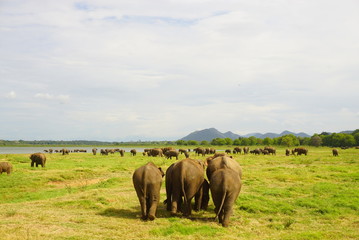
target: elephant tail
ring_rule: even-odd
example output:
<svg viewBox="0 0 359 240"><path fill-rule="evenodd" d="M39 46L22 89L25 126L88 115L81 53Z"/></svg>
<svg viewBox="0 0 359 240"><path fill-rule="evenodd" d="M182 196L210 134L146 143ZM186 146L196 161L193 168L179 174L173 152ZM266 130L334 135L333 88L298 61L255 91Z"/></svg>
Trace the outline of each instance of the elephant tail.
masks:
<svg viewBox="0 0 359 240"><path fill-rule="evenodd" d="M185 185L184 187L185 183L185 180L184 182L185 177L183 176L185 176L183 167L182 167L181 182L181 190L184 197L184 202L186 207L188 202L185 190Z"/></svg>
<svg viewBox="0 0 359 240"><path fill-rule="evenodd" d="M148 179L146 178L147 172L148 171L144 171L142 177L143 182L141 183L143 183L143 187L142 191L143 191L144 202L143 206L144 210L144 213L147 213L147 185L145 179Z"/></svg>
<svg viewBox="0 0 359 240"><path fill-rule="evenodd" d="M225 199L226 199L227 191L225 191L223 195L220 207L219 207L216 215L214 219L215 221L217 219L221 211L222 211Z"/></svg>

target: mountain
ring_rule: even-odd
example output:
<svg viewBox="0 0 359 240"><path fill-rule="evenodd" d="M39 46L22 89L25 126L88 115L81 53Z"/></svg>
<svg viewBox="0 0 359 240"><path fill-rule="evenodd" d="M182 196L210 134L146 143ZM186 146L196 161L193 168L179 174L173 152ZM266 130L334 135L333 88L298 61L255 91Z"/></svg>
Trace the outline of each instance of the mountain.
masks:
<svg viewBox="0 0 359 240"><path fill-rule="evenodd" d="M275 133L264 133L266 134L258 133L252 133L241 136L230 131L223 133L219 132L217 129L213 128L209 128L209 129L200 130L193 132L186 136L180 139L180 140L184 140L189 141L187 140L206 141L211 141L216 138L229 138L233 140L236 139L243 137L249 137L254 136L254 137L263 139L267 137L270 138L274 138L290 134L301 137L311 137L311 136L307 134L302 132L300 133L296 133L288 131L283 131L283 132L279 134Z"/></svg>
<svg viewBox="0 0 359 240"><path fill-rule="evenodd" d="M263 134L259 133L252 133L244 135L243 137L249 137L254 136L254 137L263 139L268 137L269 138L275 138L280 137L286 135L293 134L294 136L301 137L311 137L311 136L307 134L302 132L298 133L291 132L286 130L279 134L275 133L267 133Z"/></svg>
<svg viewBox="0 0 359 240"><path fill-rule="evenodd" d="M218 129L212 128L208 128L210 129L206 129L193 132L179 140L184 140L189 141L187 140L206 141L211 141L216 138L227 138L236 139L240 137L240 135L235 134L229 131L225 133L222 133L217 130Z"/></svg>

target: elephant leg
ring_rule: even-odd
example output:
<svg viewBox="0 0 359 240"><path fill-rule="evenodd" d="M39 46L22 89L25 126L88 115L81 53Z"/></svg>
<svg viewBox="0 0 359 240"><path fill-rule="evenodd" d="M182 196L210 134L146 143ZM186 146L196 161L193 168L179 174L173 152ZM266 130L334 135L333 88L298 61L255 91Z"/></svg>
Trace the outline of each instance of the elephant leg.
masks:
<svg viewBox="0 0 359 240"><path fill-rule="evenodd" d="M222 224L223 227L228 227L229 223L229 219L233 212L232 204L228 204L228 202L224 207L223 211L224 213Z"/></svg>
<svg viewBox="0 0 359 240"><path fill-rule="evenodd" d="M179 205L181 205L180 202L181 200L180 199L181 197L178 191L179 191L178 189L174 189L173 193L172 194L171 212L172 215L175 215L177 213L178 209L180 209Z"/></svg>
<svg viewBox="0 0 359 240"><path fill-rule="evenodd" d="M158 204L159 198L160 197L159 194L154 194L153 196L152 194L152 199L148 202L150 202L148 209L149 209L148 216L148 217L150 220L154 220L155 218L155 216Z"/></svg>
<svg viewBox="0 0 359 240"><path fill-rule="evenodd" d="M31 162L31 167L34 167L34 161Z"/></svg>
<svg viewBox="0 0 359 240"><path fill-rule="evenodd" d="M223 223L223 217L224 213L223 209L218 213L218 217L219 223ZM218 212L218 209L217 210Z"/></svg>
<svg viewBox="0 0 359 240"><path fill-rule="evenodd" d="M188 199L187 208L187 216L190 216L192 211L192 207L191 202L192 198L190 199Z"/></svg>
<svg viewBox="0 0 359 240"><path fill-rule="evenodd" d="M166 205L166 209L167 211L171 211L172 200L171 197L172 189L169 185L168 187L168 189L166 185L166 195L167 197L166 202L167 200Z"/></svg>
<svg viewBox="0 0 359 240"><path fill-rule="evenodd" d="M202 208L201 207L203 196L203 187L201 187L197 193L196 192L195 199L194 210L197 211L198 211Z"/></svg>
<svg viewBox="0 0 359 240"><path fill-rule="evenodd" d="M36 166L37 168L39 164L36 162Z"/></svg>
<svg viewBox="0 0 359 240"><path fill-rule="evenodd" d="M150 208L152 204L151 197L149 196L150 197L146 197L146 203L145 201L146 206L146 210L145 215L147 220L149 218Z"/></svg>
<svg viewBox="0 0 359 240"><path fill-rule="evenodd" d="M147 209L146 198L143 196L142 195L139 199L141 207L141 218L144 220L148 219L147 218L147 214L146 216Z"/></svg>
<svg viewBox="0 0 359 240"><path fill-rule="evenodd" d="M146 214L146 210L147 212L146 208L147 207L146 205L146 201L145 196L143 196L142 190L137 187L135 189L140 203L141 209L141 217L144 221L145 220L147 219Z"/></svg>

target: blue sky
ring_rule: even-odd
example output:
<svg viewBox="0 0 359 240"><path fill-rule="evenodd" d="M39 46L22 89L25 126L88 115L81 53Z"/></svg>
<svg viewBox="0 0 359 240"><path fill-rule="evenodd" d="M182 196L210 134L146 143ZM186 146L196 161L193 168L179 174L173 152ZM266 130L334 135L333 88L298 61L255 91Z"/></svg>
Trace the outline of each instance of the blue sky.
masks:
<svg viewBox="0 0 359 240"><path fill-rule="evenodd" d="M49 1L1 0L0 5L0 139L51 140L73 140L77 139L122 141L131 140L176 140L193 131L213 127L223 132L230 131L240 134L255 132L281 132L286 130L311 134L326 131L334 132L357 129L359 121L359 104L357 100L359 87L359 33L357 26L359 19L359 2L354 0L283 1L235 0L213 1L208 0L188 1Z"/></svg>

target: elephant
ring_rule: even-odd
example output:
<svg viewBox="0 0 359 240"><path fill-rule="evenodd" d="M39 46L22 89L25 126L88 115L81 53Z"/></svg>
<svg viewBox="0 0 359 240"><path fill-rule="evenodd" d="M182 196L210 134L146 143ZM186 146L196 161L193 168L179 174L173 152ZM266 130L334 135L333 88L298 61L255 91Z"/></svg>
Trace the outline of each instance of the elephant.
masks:
<svg viewBox="0 0 359 240"><path fill-rule="evenodd" d="M185 149L180 149L178 150L180 154L184 154L188 151Z"/></svg>
<svg viewBox="0 0 359 240"><path fill-rule="evenodd" d="M176 163L172 163L167 169L165 174L165 178L166 196L167 197L166 199L164 202L164 203L166 206L167 211L171 211L171 207L172 201L171 202L172 192L172 172L173 168ZM181 209L181 205L182 203L180 200L178 203L178 208Z"/></svg>
<svg viewBox="0 0 359 240"><path fill-rule="evenodd" d="M226 149L225 152L227 154L231 154L233 152L229 149Z"/></svg>
<svg viewBox="0 0 359 240"><path fill-rule="evenodd" d="M268 150L264 149L260 149L263 155L269 155L270 153Z"/></svg>
<svg viewBox="0 0 359 240"><path fill-rule="evenodd" d="M184 207L182 212L185 217L191 215L191 201L194 196L200 191L203 185L204 179L204 163L198 160L186 158L170 166L170 170L166 170L169 175L170 176L166 176L167 208L168 210L170 203L171 210L171 214L174 215L181 209L182 196L183 198L183 203ZM204 195L200 194L197 201L198 205L202 203L203 196ZM201 206L197 206L196 209L201 209ZM167 186L168 183L171 186Z"/></svg>
<svg viewBox="0 0 359 240"><path fill-rule="evenodd" d="M260 155L261 152L260 149L256 148L256 149L250 151L250 153L256 155Z"/></svg>
<svg viewBox="0 0 359 240"><path fill-rule="evenodd" d="M213 148L206 148L205 151L206 154L215 154L216 152L217 151Z"/></svg>
<svg viewBox="0 0 359 240"><path fill-rule="evenodd" d="M62 152L62 155L68 155L70 151L67 149L63 149L59 152Z"/></svg>
<svg viewBox="0 0 359 240"><path fill-rule="evenodd" d="M205 178L201 189L196 193L195 198L194 210L196 211L203 210L207 210L210 197L209 194L209 190L210 186L208 181Z"/></svg>
<svg viewBox="0 0 359 240"><path fill-rule="evenodd" d="M12 171L13 167L11 163L7 162L0 162L0 173L1 175L4 171L5 172L9 175Z"/></svg>
<svg viewBox="0 0 359 240"><path fill-rule="evenodd" d="M226 167L216 170L212 175L210 181L210 189L212 197L215 207L215 211L216 215L215 220L218 216L219 223L221 223L223 227L228 227L229 223L229 219L233 212L233 206L240 192L242 184L241 179L235 170Z"/></svg>
<svg viewBox="0 0 359 240"><path fill-rule="evenodd" d="M167 152L168 151L175 150L175 148L171 147L163 147L165 148L161 148L161 149L163 153L163 154Z"/></svg>
<svg viewBox="0 0 359 240"><path fill-rule="evenodd" d="M118 150L118 151L121 157L124 157L125 150L121 149Z"/></svg>
<svg viewBox="0 0 359 240"><path fill-rule="evenodd" d="M243 147L243 152L244 154L248 154L249 152L249 147Z"/></svg>
<svg viewBox="0 0 359 240"><path fill-rule="evenodd" d="M290 156L290 150L288 149L285 150L285 155L288 156Z"/></svg>
<svg viewBox="0 0 359 240"><path fill-rule="evenodd" d="M211 179L212 174L217 170L220 169L227 167L225 168L230 168L237 172L240 178L242 178L242 169L239 163L232 158L231 158L227 156L220 156L213 159L207 159L207 165L206 174L208 179Z"/></svg>
<svg viewBox="0 0 359 240"><path fill-rule="evenodd" d="M137 152L136 149L132 149L130 150L131 156L136 156Z"/></svg>
<svg viewBox="0 0 359 240"><path fill-rule="evenodd" d="M333 156L340 156L338 154L338 150L336 149L332 149L332 152Z"/></svg>
<svg viewBox="0 0 359 240"><path fill-rule="evenodd" d="M199 147L192 150L199 156L201 154L203 156L205 156L206 152L207 151L203 148Z"/></svg>
<svg viewBox="0 0 359 240"><path fill-rule="evenodd" d="M138 168L134 171L132 179L135 190L141 206L141 212L143 220L154 220L156 215L157 207L160 200L160 189L162 184L162 180L164 173L160 167L157 167L154 163L150 162L145 165Z"/></svg>
<svg viewBox="0 0 359 240"><path fill-rule="evenodd" d="M45 167L46 160L46 156L42 153L35 153L30 156L31 162L31 167L35 167L34 166L35 163L37 168L39 164L40 165L42 165L40 166Z"/></svg>
<svg viewBox="0 0 359 240"><path fill-rule="evenodd" d="M93 155L96 155L97 151L97 148L93 148L92 151Z"/></svg>
<svg viewBox="0 0 359 240"><path fill-rule="evenodd" d="M152 156L154 157L158 156L162 157L164 156L163 153L162 149L158 148L156 149L150 149L147 153L148 156Z"/></svg>
<svg viewBox="0 0 359 240"><path fill-rule="evenodd" d="M233 151L233 153L236 153L241 154L242 150L243 149L239 147L235 147Z"/></svg>
<svg viewBox="0 0 359 240"><path fill-rule="evenodd" d="M164 151L164 155L165 155L167 159L172 159L172 157L176 157L176 160L178 160L178 158L179 152L175 150L169 150L165 152Z"/></svg>
<svg viewBox="0 0 359 240"><path fill-rule="evenodd" d="M203 184L203 189L201 189L196 193L195 198L194 210L196 211L201 210L206 210L208 206L210 196L209 195L209 184L208 182L205 178ZM172 172L173 166L177 163L174 163L170 165L170 166L166 171L165 177L166 193L167 199L163 202L166 206L167 211L171 211L171 207L172 183ZM182 199L181 197L177 204L177 208L181 211L182 205ZM201 202L199 201L202 200Z"/></svg>
<svg viewBox="0 0 359 240"><path fill-rule="evenodd" d="M297 153L297 155L303 155L301 154L307 155L308 153L308 149L307 149L303 147L298 147L300 148L295 148L294 151L294 153Z"/></svg>
<svg viewBox="0 0 359 240"><path fill-rule="evenodd" d="M269 154L276 155L276 149L272 147L265 147L264 150L267 150Z"/></svg>
<svg viewBox="0 0 359 240"><path fill-rule="evenodd" d="M101 155L108 155L108 153L107 149L101 149L100 152Z"/></svg>

